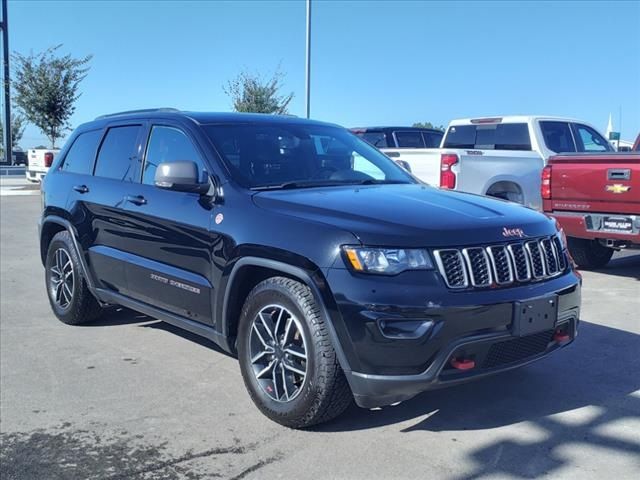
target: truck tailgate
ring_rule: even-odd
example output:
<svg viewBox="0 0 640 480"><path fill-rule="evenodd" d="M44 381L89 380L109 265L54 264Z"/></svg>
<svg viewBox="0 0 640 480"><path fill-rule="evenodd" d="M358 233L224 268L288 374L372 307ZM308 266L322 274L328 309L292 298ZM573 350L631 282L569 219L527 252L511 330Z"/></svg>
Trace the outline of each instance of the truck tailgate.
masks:
<svg viewBox="0 0 640 480"><path fill-rule="evenodd" d="M549 161L551 168L551 211L569 211L610 212L636 214L640 214L640 153L609 153L603 154L560 155L552 157Z"/></svg>
<svg viewBox="0 0 640 480"><path fill-rule="evenodd" d="M400 161L407 162L411 169L411 173L427 184L438 187L440 183L440 149L406 149L408 148L396 149L386 148L380 150L395 161Z"/></svg>
<svg viewBox="0 0 640 480"><path fill-rule="evenodd" d="M34 171L42 171L46 170L44 162L44 151L40 149L30 149L28 152L28 169Z"/></svg>

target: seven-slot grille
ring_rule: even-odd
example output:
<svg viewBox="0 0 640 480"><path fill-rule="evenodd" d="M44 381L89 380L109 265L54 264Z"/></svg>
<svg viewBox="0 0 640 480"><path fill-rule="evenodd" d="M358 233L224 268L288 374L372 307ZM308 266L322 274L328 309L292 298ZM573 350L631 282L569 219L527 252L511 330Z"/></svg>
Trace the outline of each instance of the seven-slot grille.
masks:
<svg viewBox="0 0 640 480"><path fill-rule="evenodd" d="M566 258L559 237L554 236L514 243L481 247L442 249L434 251L437 265L448 287L454 289L462 289L470 287L488 287L494 285L503 286L518 282L525 282L544 279L556 276L564 272L567 266Z"/></svg>

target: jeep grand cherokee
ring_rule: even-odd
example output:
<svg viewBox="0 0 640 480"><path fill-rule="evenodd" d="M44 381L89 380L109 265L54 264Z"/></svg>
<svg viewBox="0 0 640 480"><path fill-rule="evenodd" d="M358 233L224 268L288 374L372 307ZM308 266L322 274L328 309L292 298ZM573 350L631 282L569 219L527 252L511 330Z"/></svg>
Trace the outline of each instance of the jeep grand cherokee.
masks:
<svg viewBox="0 0 640 480"><path fill-rule="evenodd" d="M378 407L406 400L427 389L454 384L527 364L573 341L579 318L580 280L567 254L565 241L553 220L528 208L496 199L437 189L421 183L377 150L340 126L295 118L253 114L193 113L156 109L103 116L76 129L44 179L40 242L48 295L54 314L65 324L79 324L96 319L107 305L122 305L209 338L239 358L241 373L251 398L266 416L286 426L301 428L336 418L353 400L362 407Z"/></svg>

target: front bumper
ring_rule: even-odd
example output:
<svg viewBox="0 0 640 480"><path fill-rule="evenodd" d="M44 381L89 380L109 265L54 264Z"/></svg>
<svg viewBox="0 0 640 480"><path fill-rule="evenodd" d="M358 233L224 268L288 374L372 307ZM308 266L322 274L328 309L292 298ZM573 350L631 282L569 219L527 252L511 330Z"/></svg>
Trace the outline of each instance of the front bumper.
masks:
<svg viewBox="0 0 640 480"><path fill-rule="evenodd" d="M424 391L456 384L518 367L533 362L571 343L577 335L580 299L580 279L571 271L551 280L509 288L482 291L452 292L443 287L433 272L409 272L393 277L356 276L348 270L330 270L328 277L344 328L338 328L341 347L350 364L344 369L357 404L362 407L369 408L387 405L406 400ZM514 305L518 302L544 297L557 294L558 311L556 321L543 330L521 335L514 321ZM431 321L431 327L417 336L390 338L384 334L381 326L421 321ZM467 371L453 367L452 359L472 358L476 365Z"/></svg>

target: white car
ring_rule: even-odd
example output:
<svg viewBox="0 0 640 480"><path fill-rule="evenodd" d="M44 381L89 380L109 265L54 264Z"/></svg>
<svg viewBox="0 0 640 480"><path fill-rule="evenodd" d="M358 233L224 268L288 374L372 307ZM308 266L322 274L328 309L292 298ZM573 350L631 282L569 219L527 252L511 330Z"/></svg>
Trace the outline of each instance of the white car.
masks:
<svg viewBox="0 0 640 480"><path fill-rule="evenodd" d="M386 154L400 163L406 163L416 177L434 186L497 197L520 203L541 210L542 204L540 193L540 175L550 156L558 153L577 152L613 151L612 147L602 134L589 124L578 120L556 117L530 116L495 117L453 120L449 125L439 148L423 149L408 151L401 149L380 149Z"/></svg>
<svg viewBox="0 0 640 480"><path fill-rule="evenodd" d="M41 182L43 177L45 176L59 151L58 149L29 149L27 154L28 160L27 167L25 173L26 179L32 182Z"/></svg>

